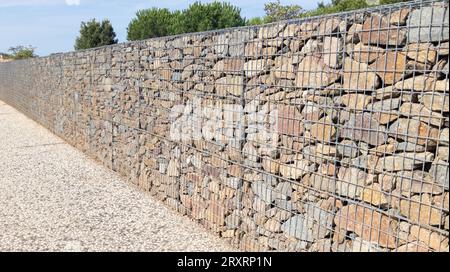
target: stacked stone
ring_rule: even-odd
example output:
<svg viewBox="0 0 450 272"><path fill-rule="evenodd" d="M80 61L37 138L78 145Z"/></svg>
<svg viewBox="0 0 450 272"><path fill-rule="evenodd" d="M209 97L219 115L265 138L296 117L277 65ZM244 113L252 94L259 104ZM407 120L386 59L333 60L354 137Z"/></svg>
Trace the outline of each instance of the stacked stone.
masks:
<svg viewBox="0 0 450 272"><path fill-rule="evenodd" d="M448 153L449 139L449 34L448 1L428 4L409 4L375 8L370 12L357 12L268 25L160 38L0 65L0 98L18 108L74 145L125 177L182 214L186 214L241 249L253 251L448 251L449 215Z"/></svg>
<svg viewBox="0 0 450 272"><path fill-rule="evenodd" d="M159 108L172 109L171 116L159 115L158 121L167 120L183 134L192 132L192 123L199 119L200 140L178 138L182 145L173 145L174 154L159 161L159 174L181 179L180 188L169 189L170 180L158 181L159 190L167 203L248 250L387 250L445 250L448 246L447 230L448 210L442 199L448 198L448 160L445 136L448 130L448 73L445 68L448 62L448 29L425 38L411 27L425 14L433 12L437 21L448 16L446 7L422 8L422 14L404 7L386 15L377 14L347 18L334 17L302 23L279 23L267 27L178 38L167 42L153 57L160 76L147 82L153 91L162 85L168 92ZM244 141L238 137L242 131L238 123L222 124L226 108L245 123ZM243 108L226 107L243 102ZM167 193L179 189L181 194ZM202 109L197 113L195 105Z"/></svg>

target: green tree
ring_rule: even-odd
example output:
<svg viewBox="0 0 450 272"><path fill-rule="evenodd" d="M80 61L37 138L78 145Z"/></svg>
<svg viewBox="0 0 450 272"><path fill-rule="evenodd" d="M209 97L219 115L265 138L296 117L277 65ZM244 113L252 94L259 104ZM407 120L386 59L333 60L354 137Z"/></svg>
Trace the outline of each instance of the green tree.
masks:
<svg viewBox="0 0 450 272"><path fill-rule="evenodd" d="M292 19L300 17L304 11L301 6L297 5L281 5L280 0L276 0L278 1L266 3L264 8L266 15L264 21L267 22L274 22L276 21Z"/></svg>
<svg viewBox="0 0 450 272"><path fill-rule="evenodd" d="M184 29L183 25L184 19L183 15L183 11L179 10L177 10L172 12L172 15L170 23L169 34L171 35L184 33Z"/></svg>
<svg viewBox="0 0 450 272"><path fill-rule="evenodd" d="M317 8L311 11L306 12L303 17L315 16L328 14L348 11L358 9L365 8L369 6L369 5L366 0L332 0L330 4L327 4L319 3Z"/></svg>
<svg viewBox="0 0 450 272"><path fill-rule="evenodd" d="M182 33L205 31L224 28L241 26L245 25L245 19L240 15L241 9L225 2L218 2L216 1L211 3L206 3L196 2L190 5L188 9L182 11L177 18L177 22L174 28L174 34Z"/></svg>
<svg viewBox="0 0 450 272"><path fill-rule="evenodd" d="M375 1L361 0L332 0L330 4L324 4L323 2L319 2L317 8L311 11L306 12L301 16L304 17L315 16L328 14L332 13L336 13L366 8L370 6L374 6L373 2L377 4L374 5L380 5L398 3L408 1L406 0L380 0L379 2Z"/></svg>
<svg viewBox="0 0 450 272"><path fill-rule="evenodd" d="M380 0L380 5L391 4L399 3L402 2L406 2L410 0Z"/></svg>
<svg viewBox="0 0 450 272"><path fill-rule="evenodd" d="M253 25L258 25L263 24L265 23L264 18L259 17L256 17L252 18L248 20L247 19L246 25L252 26Z"/></svg>
<svg viewBox="0 0 450 272"><path fill-rule="evenodd" d="M33 58L38 56L35 53L35 47L30 46L26 46L18 45L19 46L11 47L7 51L11 53L10 54L9 56L14 59L20 59Z"/></svg>
<svg viewBox="0 0 450 272"><path fill-rule="evenodd" d="M81 23L80 32L80 36L76 38L74 49L77 50L92 48L107 45L115 44L119 41L116 38L116 34L109 20L107 19L103 20L102 22L98 22L94 19L90 20L91 21Z"/></svg>
<svg viewBox="0 0 450 272"><path fill-rule="evenodd" d="M136 18L133 18L129 24L127 30L127 39L131 41L134 40L138 40L169 35L173 33L173 19L174 15L168 9L152 8L151 9L139 10L136 14Z"/></svg>
<svg viewBox="0 0 450 272"><path fill-rule="evenodd" d="M139 40L156 37L192 32L204 31L245 25L245 18L241 17L240 13L240 9L226 2L217 2L207 3L196 2L192 4L186 9L182 11L178 10L171 12L167 9L155 8L140 10L136 13L136 17L132 19L127 29L127 40Z"/></svg>

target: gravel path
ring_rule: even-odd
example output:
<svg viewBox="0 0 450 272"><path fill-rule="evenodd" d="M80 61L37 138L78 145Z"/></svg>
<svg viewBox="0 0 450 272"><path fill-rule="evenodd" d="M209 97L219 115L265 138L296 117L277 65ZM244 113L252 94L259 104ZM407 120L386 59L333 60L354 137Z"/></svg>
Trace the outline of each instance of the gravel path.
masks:
<svg viewBox="0 0 450 272"><path fill-rule="evenodd" d="M98 164L13 108L0 101L0 251L232 251L231 247L222 240L215 237L200 226L187 218L179 215L137 188L123 180L113 172Z"/></svg>

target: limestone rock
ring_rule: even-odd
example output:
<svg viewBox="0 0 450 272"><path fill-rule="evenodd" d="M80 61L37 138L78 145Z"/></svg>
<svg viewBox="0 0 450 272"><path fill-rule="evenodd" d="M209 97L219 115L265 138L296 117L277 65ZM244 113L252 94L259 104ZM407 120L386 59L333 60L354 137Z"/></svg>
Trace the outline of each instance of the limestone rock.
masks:
<svg viewBox="0 0 450 272"><path fill-rule="evenodd" d="M426 92L421 95L419 99L428 109L439 112L449 112L449 95L450 94L446 93Z"/></svg>
<svg viewBox="0 0 450 272"><path fill-rule="evenodd" d="M336 189L336 179L334 178L323 175L319 175L319 174L314 173L309 177L309 182L314 189L321 191L335 193Z"/></svg>
<svg viewBox="0 0 450 272"><path fill-rule="evenodd" d="M433 153L429 152L418 153L407 152L403 153L398 153L391 156L387 156L380 158L377 165L377 169L384 169L388 171L392 171L413 170L422 167L426 163L433 161L434 157Z"/></svg>
<svg viewBox="0 0 450 272"><path fill-rule="evenodd" d="M251 60L247 62L244 63L244 70L246 77L253 77L257 75L259 75L265 72L272 64L272 60L268 59L258 59L256 60Z"/></svg>
<svg viewBox="0 0 450 272"><path fill-rule="evenodd" d="M270 173L275 174L279 173L280 165L281 164L277 161L273 159L267 158L263 158L262 163L263 169L266 171Z"/></svg>
<svg viewBox="0 0 450 272"><path fill-rule="evenodd" d="M449 163L441 160L436 159L438 160L433 161L433 162L429 171L432 177L434 178L435 182L436 182L444 186L448 189L449 187Z"/></svg>
<svg viewBox="0 0 450 272"><path fill-rule="evenodd" d="M302 121L302 116L296 106L292 105L278 105L277 110L277 121L276 126L278 133L285 135L292 136L299 136L303 133L304 129Z"/></svg>
<svg viewBox="0 0 450 272"><path fill-rule="evenodd" d="M354 92L360 92L367 91L375 89L379 86L380 82L378 77L376 73L371 70L367 64L355 61L350 58L344 58L344 72L343 74L344 78L344 82L343 87L349 91Z"/></svg>
<svg viewBox="0 0 450 272"><path fill-rule="evenodd" d="M354 167L348 168L344 167L340 167L338 174L338 179L336 182L336 191L339 195L349 197L350 199L354 199L360 196L365 184L366 180L371 179L366 172Z"/></svg>
<svg viewBox="0 0 450 272"><path fill-rule="evenodd" d="M358 156L359 152L357 144L354 141L350 140L343 140L337 145L337 149L338 153L339 154L344 157L354 158Z"/></svg>
<svg viewBox="0 0 450 272"><path fill-rule="evenodd" d="M383 247L392 248L396 248L396 222L385 215L371 209L351 204L352 205L345 206L337 212L334 221L337 229L343 229L354 232L362 239L366 241L373 242Z"/></svg>
<svg viewBox="0 0 450 272"><path fill-rule="evenodd" d="M392 25L405 25L406 23L406 21L410 12L410 9L406 8L403 8L396 11L394 11L390 14L389 23Z"/></svg>
<svg viewBox="0 0 450 272"><path fill-rule="evenodd" d="M262 200L267 203L271 203L274 199L274 192L270 185L266 183L267 182L260 180L262 181L257 181L252 183L251 187L253 191L253 193L259 197Z"/></svg>
<svg viewBox="0 0 450 272"><path fill-rule="evenodd" d="M223 96L227 96L227 93L237 96L241 95L243 91L243 77L241 76L229 76L231 75L224 77L220 78L215 81L215 88L218 93Z"/></svg>
<svg viewBox="0 0 450 272"><path fill-rule="evenodd" d="M336 81L339 77L338 71L333 70L326 65L322 59L315 56L305 56L299 64L295 83L297 87L302 88L318 88L327 86Z"/></svg>
<svg viewBox="0 0 450 272"><path fill-rule="evenodd" d="M300 31L300 27L299 25L294 23L295 24L291 24L287 25L283 32L281 33L281 37L286 38L291 37L295 37L298 32Z"/></svg>
<svg viewBox="0 0 450 272"><path fill-rule="evenodd" d="M401 92L391 85L392 86L387 86L383 88L377 89L377 90L373 92L373 96L375 96L375 98L380 100L384 99L395 98L400 96Z"/></svg>
<svg viewBox="0 0 450 272"><path fill-rule="evenodd" d="M360 40L365 44L372 44L391 45L396 46L403 45L406 37L404 29L395 27L390 25L386 18L379 16L381 15L373 14L364 21L363 28L361 34Z"/></svg>
<svg viewBox="0 0 450 272"><path fill-rule="evenodd" d="M264 224L264 228L269 231L272 232L280 232L281 228L281 224L278 220L272 219L268 219Z"/></svg>
<svg viewBox="0 0 450 272"><path fill-rule="evenodd" d="M323 116L324 112L322 108L323 107L321 107L315 103L308 101L305 105L302 111L302 115L304 119L304 120L309 121L316 122Z"/></svg>
<svg viewBox="0 0 450 272"><path fill-rule="evenodd" d="M355 44L359 42L360 41L359 37L363 27L362 24L354 23L348 30L345 39L346 43L351 43Z"/></svg>
<svg viewBox="0 0 450 272"><path fill-rule="evenodd" d="M323 19L319 25L318 32L317 34L320 35L328 35L337 31L340 23L340 21L338 18L334 17L330 18Z"/></svg>
<svg viewBox="0 0 450 272"><path fill-rule="evenodd" d="M409 103L407 102L402 104L399 110L402 115L406 117L411 117L411 118L419 120L426 124L430 124L438 127L442 126L443 123L445 119L444 116L436 112L433 112L427 108L423 105L418 103Z"/></svg>
<svg viewBox="0 0 450 272"><path fill-rule="evenodd" d="M323 60L326 65L333 68L336 68L340 66L340 59L339 52L342 51L342 43L340 39L335 37L330 37L326 36L324 39L323 48Z"/></svg>
<svg viewBox="0 0 450 272"><path fill-rule="evenodd" d="M296 180L298 179L308 172L310 169L309 165L310 165L309 161L305 159L300 159L302 160L294 160L294 164L281 164L279 168L280 173L283 177Z"/></svg>
<svg viewBox="0 0 450 272"><path fill-rule="evenodd" d="M289 79L295 79L296 74L294 72L295 67L294 69L293 61L292 57L287 59L277 68L276 67L274 71L274 75L276 78Z"/></svg>
<svg viewBox="0 0 450 272"><path fill-rule="evenodd" d="M348 47L347 52L355 61L363 63L371 63L377 59L382 56L385 51L384 49L375 46L365 45L362 43L355 44L357 45L349 44Z"/></svg>
<svg viewBox="0 0 450 272"><path fill-rule="evenodd" d="M281 229L283 232L289 236L297 238L297 239L311 242L313 241L313 237L312 232L308 229L306 220L303 215L298 214L292 217L282 224Z"/></svg>
<svg viewBox="0 0 450 272"><path fill-rule="evenodd" d="M285 29L286 25L285 23L278 23L273 25L261 27L259 30L258 35L258 39L268 39L277 37L279 33Z"/></svg>
<svg viewBox="0 0 450 272"><path fill-rule="evenodd" d="M310 130L311 134L311 136L320 141L325 142L330 142L335 135L337 130L335 126L327 117L321 119L316 123L312 125Z"/></svg>
<svg viewBox="0 0 450 272"><path fill-rule="evenodd" d="M176 177L180 175L180 166L178 161L174 160L170 160L168 165L167 168L167 175L171 177Z"/></svg>
<svg viewBox="0 0 450 272"><path fill-rule="evenodd" d="M401 90L405 90L426 91L442 91L442 92L450 90L448 86L449 80L438 80L434 77L424 75L422 76L418 76L410 78L400 81L395 84L395 88Z"/></svg>
<svg viewBox="0 0 450 272"><path fill-rule="evenodd" d="M244 169L239 165L230 165L227 169L228 174L235 177L242 177Z"/></svg>
<svg viewBox="0 0 450 272"><path fill-rule="evenodd" d="M369 66L372 70L376 71L377 74L385 84L390 85L394 84L402 78L406 72L406 66L407 60L406 55L402 53L388 51L377 59L374 63Z"/></svg>
<svg viewBox="0 0 450 272"><path fill-rule="evenodd" d="M373 119L371 115L367 113L363 113L361 114L352 114L349 119L344 126L341 132L341 136L345 138L353 140L362 141L372 145L380 145L386 142L387 136L385 130L379 125L377 121Z"/></svg>
<svg viewBox="0 0 450 272"><path fill-rule="evenodd" d="M361 111L365 109L367 105L371 102L372 98L372 97L367 95L354 93L350 93L352 94L346 94L341 96L340 98L340 102L345 105L348 109L357 111Z"/></svg>
<svg viewBox="0 0 450 272"><path fill-rule="evenodd" d="M418 120L412 119L400 118L393 123L389 128L389 134L409 142L414 143L421 145L435 145L439 135L439 130L428 125Z"/></svg>
<svg viewBox="0 0 450 272"><path fill-rule="evenodd" d="M439 140L440 145L447 146L449 146L449 135L450 129L448 128L444 128L440 131Z"/></svg>
<svg viewBox="0 0 450 272"><path fill-rule="evenodd" d="M377 183L375 183L369 187L365 187L363 190L362 195L362 200L371 204L377 207L385 207L389 204L388 196L382 191L381 186Z"/></svg>
<svg viewBox="0 0 450 272"><path fill-rule="evenodd" d="M423 227L418 226L414 224L411 228L410 233L412 237L416 238L427 246L437 251L441 251L445 249L445 241L446 239L448 244L448 240L449 239L435 232L433 232Z"/></svg>
<svg viewBox="0 0 450 272"><path fill-rule="evenodd" d="M433 177L429 173L416 170L418 171L405 171L397 173L397 177L395 178L396 186L400 190L402 194L408 197L412 194L422 193L426 193L434 195L437 194L441 194L443 191L442 186L434 182Z"/></svg>
<svg viewBox="0 0 450 272"><path fill-rule="evenodd" d="M421 196L414 196L409 199L402 199L400 202L400 210L401 214L409 218L413 222L426 225L441 225L442 215L439 209L434 207L431 203L431 201L427 195L423 195Z"/></svg>
<svg viewBox="0 0 450 272"><path fill-rule="evenodd" d="M405 52L408 57L422 63L427 63L434 64L436 60L437 56L437 52L433 45L430 43L416 43L412 44L408 44L403 50L403 52Z"/></svg>

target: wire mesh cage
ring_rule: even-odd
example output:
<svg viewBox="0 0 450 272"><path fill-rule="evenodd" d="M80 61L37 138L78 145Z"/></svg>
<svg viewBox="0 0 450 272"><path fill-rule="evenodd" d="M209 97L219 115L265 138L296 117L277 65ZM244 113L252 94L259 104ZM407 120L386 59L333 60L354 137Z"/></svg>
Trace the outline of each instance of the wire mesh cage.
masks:
<svg viewBox="0 0 450 272"><path fill-rule="evenodd" d="M171 36L34 59L0 64L0 99L17 108L67 141L95 158L181 213L189 216L241 249L248 251L448 251L449 223L449 81L448 77L449 39L448 1L416 1L343 13L256 26Z"/></svg>

